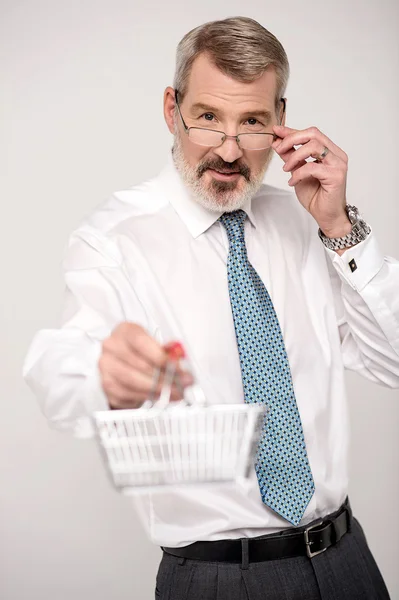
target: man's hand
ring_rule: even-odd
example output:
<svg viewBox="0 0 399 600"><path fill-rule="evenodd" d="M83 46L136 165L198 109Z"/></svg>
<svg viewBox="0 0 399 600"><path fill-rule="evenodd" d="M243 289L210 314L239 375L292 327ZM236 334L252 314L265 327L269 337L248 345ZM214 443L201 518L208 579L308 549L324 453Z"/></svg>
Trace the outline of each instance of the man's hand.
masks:
<svg viewBox="0 0 399 600"><path fill-rule="evenodd" d="M111 408L115 409L136 408L140 407L149 396L152 389L156 369L162 369L166 366L167 355L164 349L140 326L129 322L124 322L117 326L111 335L102 344L102 354L99 360L99 367L101 375L102 386L108 399ZM185 387L193 383L192 376L178 368L181 385ZM181 400L181 394L174 384L171 391L171 400ZM161 376L156 392L157 397L160 393L163 382L163 376Z"/></svg>
<svg viewBox="0 0 399 600"><path fill-rule="evenodd" d="M346 188L348 164L348 158L344 151L337 146L326 136L315 127L302 130L296 130L282 126L273 126L274 133L280 138L273 142L272 147L285 163L283 170L292 172L288 184L294 187L299 201L314 218L325 235L329 237L342 237L351 231L352 226L345 212L346 198ZM321 163L305 161L309 158L318 158L326 147L330 150ZM297 150L293 147L300 145Z"/></svg>

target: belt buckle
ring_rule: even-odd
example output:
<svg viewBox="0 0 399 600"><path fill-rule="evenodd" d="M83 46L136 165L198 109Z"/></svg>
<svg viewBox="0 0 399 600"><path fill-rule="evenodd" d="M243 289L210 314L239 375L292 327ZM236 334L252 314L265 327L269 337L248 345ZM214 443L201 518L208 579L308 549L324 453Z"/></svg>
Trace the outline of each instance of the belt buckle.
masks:
<svg viewBox="0 0 399 600"><path fill-rule="evenodd" d="M306 548L306 552L308 557L311 558L327 550L327 548L323 548L323 549L316 552L311 552L310 547L313 542L309 540L309 531L310 531L315 528L322 524L323 524L323 520L320 520L312 526L307 528L304 532L304 536Z"/></svg>

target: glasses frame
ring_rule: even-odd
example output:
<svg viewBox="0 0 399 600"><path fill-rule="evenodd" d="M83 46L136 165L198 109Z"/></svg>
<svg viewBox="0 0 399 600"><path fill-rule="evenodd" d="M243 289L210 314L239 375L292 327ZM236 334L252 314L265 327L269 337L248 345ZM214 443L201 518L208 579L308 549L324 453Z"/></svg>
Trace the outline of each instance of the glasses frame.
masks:
<svg viewBox="0 0 399 600"><path fill-rule="evenodd" d="M178 90L176 89L174 90L175 96L175 100L176 104L184 129L185 133L189 136L190 130L199 130L210 131L221 134L222 138L220 144L216 145L208 146L194 142L192 139L191 141L196 144L205 147L213 147L213 148L221 146L227 138L235 139L237 143L240 147L240 136L253 135L272 136L274 141L279 137L273 133L263 132L243 133L235 135L228 135L223 131L205 128L197 127L188 127L185 122L181 112L180 107L178 100ZM286 98L280 98L280 100L283 104L283 111L282 118L286 110ZM259 151L267 149L268 148L252 149L245 149L243 150L255 151Z"/></svg>

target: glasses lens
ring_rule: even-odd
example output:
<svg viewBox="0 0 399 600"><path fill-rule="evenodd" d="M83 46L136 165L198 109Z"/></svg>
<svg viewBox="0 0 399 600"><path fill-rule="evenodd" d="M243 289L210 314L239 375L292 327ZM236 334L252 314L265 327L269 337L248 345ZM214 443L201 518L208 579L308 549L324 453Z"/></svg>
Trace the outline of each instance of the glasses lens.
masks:
<svg viewBox="0 0 399 600"><path fill-rule="evenodd" d="M222 133L215 131L198 128L190 128L188 133L191 141L199 145L211 147L214 146L218 146L222 143L223 135Z"/></svg>
<svg viewBox="0 0 399 600"><path fill-rule="evenodd" d="M260 134L239 134L239 143L242 149L257 150L266 149L271 147L274 138L273 134L264 133Z"/></svg>

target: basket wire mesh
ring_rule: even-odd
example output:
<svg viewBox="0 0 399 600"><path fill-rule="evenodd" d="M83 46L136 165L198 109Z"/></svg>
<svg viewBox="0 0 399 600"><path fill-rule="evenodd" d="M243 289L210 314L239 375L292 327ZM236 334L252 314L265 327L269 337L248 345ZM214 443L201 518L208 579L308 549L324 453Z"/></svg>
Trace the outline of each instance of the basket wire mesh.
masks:
<svg viewBox="0 0 399 600"><path fill-rule="evenodd" d="M265 422L266 406L254 404L207 405L199 386L192 387L194 401L169 402L172 383L177 380L177 361L172 354L169 358L165 372L164 383L158 400L151 394L149 399L141 408L95 412L93 418L97 437L108 472L115 487L127 494L161 490L167 486L216 482L244 482L253 468L260 431ZM161 373L157 372L154 380L153 391L156 387Z"/></svg>

